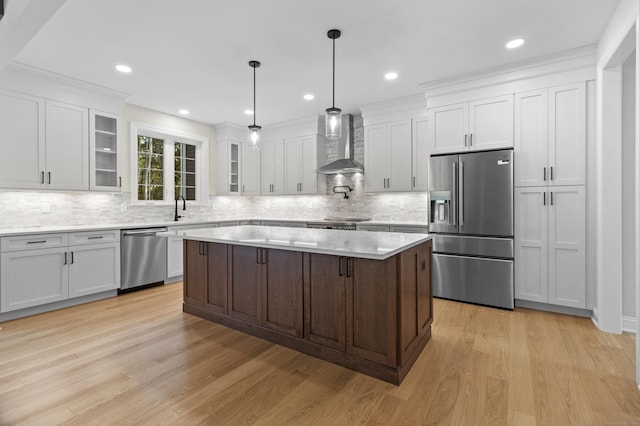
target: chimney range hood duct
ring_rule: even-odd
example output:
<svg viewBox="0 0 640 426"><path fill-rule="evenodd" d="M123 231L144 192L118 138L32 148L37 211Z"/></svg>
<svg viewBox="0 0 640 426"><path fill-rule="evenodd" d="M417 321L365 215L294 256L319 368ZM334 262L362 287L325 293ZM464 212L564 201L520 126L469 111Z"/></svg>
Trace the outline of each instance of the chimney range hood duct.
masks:
<svg viewBox="0 0 640 426"><path fill-rule="evenodd" d="M334 161L319 168L316 172L320 174L330 174L353 173L364 172L364 165L353 159L354 149L354 140L353 135L354 131L353 116L350 114L343 114L342 121L342 136L338 141L338 155L344 155L344 157Z"/></svg>

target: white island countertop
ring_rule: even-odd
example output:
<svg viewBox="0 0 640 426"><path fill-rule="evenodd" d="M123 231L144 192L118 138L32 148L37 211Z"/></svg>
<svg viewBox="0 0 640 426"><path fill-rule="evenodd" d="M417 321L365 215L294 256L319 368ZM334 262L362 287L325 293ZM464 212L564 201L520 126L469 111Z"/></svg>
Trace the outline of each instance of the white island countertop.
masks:
<svg viewBox="0 0 640 426"><path fill-rule="evenodd" d="M207 228L188 230L178 230L158 233L157 235L169 237L176 236L191 240L296 251L379 260L384 260L405 250L430 240L430 236L426 234L419 234L323 229L296 228L243 225L243 226L219 228Z"/></svg>

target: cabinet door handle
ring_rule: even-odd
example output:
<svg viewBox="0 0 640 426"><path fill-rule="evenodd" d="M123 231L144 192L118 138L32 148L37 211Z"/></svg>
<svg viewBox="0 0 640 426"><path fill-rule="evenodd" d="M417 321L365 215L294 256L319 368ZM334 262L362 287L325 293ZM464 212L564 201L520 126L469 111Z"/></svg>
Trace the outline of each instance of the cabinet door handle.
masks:
<svg viewBox="0 0 640 426"><path fill-rule="evenodd" d="M466 133L464 136L464 146L467 147L467 140L468 136Z"/></svg>
<svg viewBox="0 0 640 426"><path fill-rule="evenodd" d="M63 265L67 265L67 252L64 252L64 261Z"/></svg>
<svg viewBox="0 0 640 426"><path fill-rule="evenodd" d="M245 186L243 183L242 188L242 193L246 192L245 191Z"/></svg>
<svg viewBox="0 0 640 426"><path fill-rule="evenodd" d="M469 146L471 147L473 143L473 135L471 132L469 135Z"/></svg>
<svg viewBox="0 0 640 426"><path fill-rule="evenodd" d="M546 192L543 192L543 206L546 206Z"/></svg>
<svg viewBox="0 0 640 426"><path fill-rule="evenodd" d="M208 243L204 242L202 242L203 250L203 256L207 256L208 254Z"/></svg>
<svg viewBox="0 0 640 426"><path fill-rule="evenodd" d="M256 250L256 262L257 264L261 264L261 250L262 249L258 248Z"/></svg>
<svg viewBox="0 0 640 426"><path fill-rule="evenodd" d="M554 199L553 195L553 192L550 192L550 205L553 206L554 204L553 197Z"/></svg>
<svg viewBox="0 0 640 426"><path fill-rule="evenodd" d="M89 240L103 239L105 237L103 236L89 236L88 239Z"/></svg>
<svg viewBox="0 0 640 426"><path fill-rule="evenodd" d="M547 169L545 166L543 169L543 181L546 181L547 179Z"/></svg>
<svg viewBox="0 0 640 426"><path fill-rule="evenodd" d="M72 250L70 253L71 257L71 261L70 264L73 264L74 262L74 253Z"/></svg>
<svg viewBox="0 0 640 426"><path fill-rule="evenodd" d="M339 257L338 268L338 273L341 278L343 275L342 265L344 257L340 256L342 257Z"/></svg>
<svg viewBox="0 0 640 426"><path fill-rule="evenodd" d="M553 173L553 166L551 166L550 169L550 179L551 181L554 180Z"/></svg>
<svg viewBox="0 0 640 426"><path fill-rule="evenodd" d="M41 244L46 243L47 240L40 240L36 241L27 241L28 246L30 244Z"/></svg>
<svg viewBox="0 0 640 426"><path fill-rule="evenodd" d="M415 175L412 179L412 187L414 187L415 189L416 185L416 178Z"/></svg>
<svg viewBox="0 0 640 426"><path fill-rule="evenodd" d="M44 184L45 183L44 172L45 171L42 171L40 172L41 176L41 184Z"/></svg>
<svg viewBox="0 0 640 426"><path fill-rule="evenodd" d="M261 256L262 264L266 264L267 262L267 249L261 249L263 252Z"/></svg>
<svg viewBox="0 0 640 426"><path fill-rule="evenodd" d="M51 172L48 172L48 184L51 184Z"/></svg>
<svg viewBox="0 0 640 426"><path fill-rule="evenodd" d="M346 275L348 278L351 277L350 266L350 258L348 257L346 257Z"/></svg>
<svg viewBox="0 0 640 426"><path fill-rule="evenodd" d="M387 178L387 188L390 188L390 178Z"/></svg>
<svg viewBox="0 0 640 426"><path fill-rule="evenodd" d="M122 177L120 176L119 178L118 176L119 182L118 186L121 187L122 187Z"/></svg>

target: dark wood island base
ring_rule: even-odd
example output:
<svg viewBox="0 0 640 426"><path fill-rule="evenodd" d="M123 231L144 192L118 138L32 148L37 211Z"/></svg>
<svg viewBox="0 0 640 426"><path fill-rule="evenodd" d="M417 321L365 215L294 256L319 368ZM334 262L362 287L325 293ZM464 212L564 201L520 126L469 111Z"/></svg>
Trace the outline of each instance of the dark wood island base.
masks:
<svg viewBox="0 0 640 426"><path fill-rule="evenodd" d="M184 296L183 311L202 318L397 385L401 383L431 337L431 326L433 319L431 283L431 258L432 244L430 240L410 248L384 260L379 260L189 240L184 240Z"/></svg>

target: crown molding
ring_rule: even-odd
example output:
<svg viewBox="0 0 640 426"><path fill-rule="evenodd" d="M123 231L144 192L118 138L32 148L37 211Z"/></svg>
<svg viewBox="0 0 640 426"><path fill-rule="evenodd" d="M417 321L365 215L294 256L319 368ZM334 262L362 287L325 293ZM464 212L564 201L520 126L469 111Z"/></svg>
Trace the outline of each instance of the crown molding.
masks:
<svg viewBox="0 0 640 426"><path fill-rule="evenodd" d="M121 91L81 80L61 74L53 72L14 61L5 68L8 71L12 71L37 77L52 81L58 84L69 86L103 94L109 96L110 96L124 100L132 95L126 92Z"/></svg>
<svg viewBox="0 0 640 426"><path fill-rule="evenodd" d="M512 63L507 65L455 76L420 84L424 90L427 98L465 91L473 90L495 85L537 78L570 71L579 70L591 67L595 70L596 60L596 45L589 45L528 60Z"/></svg>

